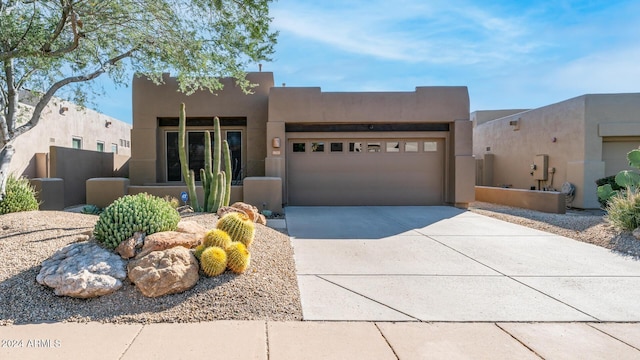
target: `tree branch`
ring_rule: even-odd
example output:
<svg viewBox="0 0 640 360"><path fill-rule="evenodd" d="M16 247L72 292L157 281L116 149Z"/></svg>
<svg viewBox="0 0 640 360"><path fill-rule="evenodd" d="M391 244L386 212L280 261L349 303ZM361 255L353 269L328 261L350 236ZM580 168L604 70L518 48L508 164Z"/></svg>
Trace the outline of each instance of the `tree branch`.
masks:
<svg viewBox="0 0 640 360"><path fill-rule="evenodd" d="M42 112L56 92L61 88L66 85L73 83L83 82L92 80L104 73L112 66L124 59L131 56L138 48L133 48L128 51L110 59L104 63L99 69L89 74L70 77L61 80L53 84L49 89L40 99L36 105L29 121L15 130L12 135L12 139L31 129L38 124Z"/></svg>
<svg viewBox="0 0 640 360"><path fill-rule="evenodd" d="M51 52L51 45L60 35L64 29L65 25L70 13L71 9L70 4L66 5L62 4L63 5L62 10L62 14L58 23L49 41L42 46L42 50L45 52ZM74 34L74 42L75 40L75 29L74 22L75 14L72 14L72 26Z"/></svg>

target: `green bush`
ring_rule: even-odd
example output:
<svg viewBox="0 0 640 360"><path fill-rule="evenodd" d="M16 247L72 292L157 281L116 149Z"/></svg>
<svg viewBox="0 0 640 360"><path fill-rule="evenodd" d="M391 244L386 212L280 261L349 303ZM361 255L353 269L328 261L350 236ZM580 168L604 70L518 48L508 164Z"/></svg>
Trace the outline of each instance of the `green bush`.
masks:
<svg viewBox="0 0 640 360"><path fill-rule="evenodd" d="M640 191L635 190L631 190L618 193L610 198L609 198L607 207L606 208L608 220L617 228L628 231L632 231L640 226Z"/></svg>
<svg viewBox="0 0 640 360"><path fill-rule="evenodd" d="M14 212L38 210L39 206L38 202L35 196L36 192L29 182L29 180L23 177L16 178L11 174L7 179L4 199L0 203L0 215Z"/></svg>
<svg viewBox="0 0 640 360"><path fill-rule="evenodd" d="M179 213L172 207L170 203L161 198L144 193L134 195L128 195L121 197L105 208L99 217L94 229L94 235L96 239L106 247L111 249L115 248L123 241L130 237L137 231L145 232L147 235L163 231L170 231L175 230L180 219Z"/></svg>

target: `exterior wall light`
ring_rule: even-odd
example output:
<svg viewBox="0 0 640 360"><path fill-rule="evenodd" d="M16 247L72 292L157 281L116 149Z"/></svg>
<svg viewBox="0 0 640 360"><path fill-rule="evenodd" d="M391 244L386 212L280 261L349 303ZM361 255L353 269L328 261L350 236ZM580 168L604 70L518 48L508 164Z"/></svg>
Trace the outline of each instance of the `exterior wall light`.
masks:
<svg viewBox="0 0 640 360"><path fill-rule="evenodd" d="M272 147L275 148L280 148L281 146L281 142L279 137L274 137L272 140Z"/></svg>
<svg viewBox="0 0 640 360"><path fill-rule="evenodd" d="M105 123L105 127L108 128L112 125L112 122L110 121L106 121Z"/></svg>
<svg viewBox="0 0 640 360"><path fill-rule="evenodd" d="M70 109L67 107L60 107L59 112L61 115L68 111Z"/></svg>

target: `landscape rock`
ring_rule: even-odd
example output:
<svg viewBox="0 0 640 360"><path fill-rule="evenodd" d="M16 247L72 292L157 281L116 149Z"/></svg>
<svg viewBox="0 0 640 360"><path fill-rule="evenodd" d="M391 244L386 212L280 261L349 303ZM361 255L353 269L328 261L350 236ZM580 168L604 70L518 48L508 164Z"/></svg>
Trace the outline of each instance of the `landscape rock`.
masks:
<svg viewBox="0 0 640 360"><path fill-rule="evenodd" d="M179 232L193 234L197 236L201 243L208 229L202 225L201 225L194 221L188 220L180 220L175 231Z"/></svg>
<svg viewBox="0 0 640 360"><path fill-rule="evenodd" d="M640 228L636 228L632 233L635 238L639 240L640 240Z"/></svg>
<svg viewBox="0 0 640 360"><path fill-rule="evenodd" d="M144 243L145 233L143 232L135 232L133 236L127 239L120 243L118 247L114 250L124 259L128 259L134 257L136 254L136 250L142 248Z"/></svg>
<svg viewBox="0 0 640 360"><path fill-rule="evenodd" d="M233 204L232 203L231 207L242 210L242 211L246 213L251 220L255 223L258 219L260 214L258 209L254 206L243 202L237 202Z"/></svg>
<svg viewBox="0 0 640 360"><path fill-rule="evenodd" d="M267 221L265 216L263 214L259 214L258 219L257 218L256 223L267 226Z"/></svg>
<svg viewBox="0 0 640 360"><path fill-rule="evenodd" d="M94 242L78 242L69 245L59 250L42 263L42 267L36 278L37 282L50 287L54 289L54 293L59 296L68 296L78 298L90 298L109 294L121 288L122 280L126 278L125 263L121 258L112 252L103 248Z"/></svg>
<svg viewBox="0 0 640 360"><path fill-rule="evenodd" d="M195 285L199 278L199 267L195 256L185 247L178 246L164 251L154 251L139 259L130 261L128 265L128 277L145 296L150 297L157 297L169 294L179 293L189 289Z"/></svg>
<svg viewBox="0 0 640 360"><path fill-rule="evenodd" d="M160 251L180 246L187 248L193 248L201 244L202 238L194 234L174 231L166 231L164 232L159 232L146 236L144 240L144 244L141 251L135 258L140 258L154 251Z"/></svg>
<svg viewBox="0 0 640 360"><path fill-rule="evenodd" d="M224 207L220 207L217 212L218 217L221 218L225 215L229 213L235 212L244 214L248 216L243 210L234 207L228 206L222 206Z"/></svg>

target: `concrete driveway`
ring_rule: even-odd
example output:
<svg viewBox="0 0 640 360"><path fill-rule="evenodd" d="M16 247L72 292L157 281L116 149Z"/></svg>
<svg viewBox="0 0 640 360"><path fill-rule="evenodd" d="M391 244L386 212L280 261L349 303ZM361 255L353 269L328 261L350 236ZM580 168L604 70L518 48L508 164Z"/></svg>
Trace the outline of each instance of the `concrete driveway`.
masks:
<svg viewBox="0 0 640 360"><path fill-rule="evenodd" d="M426 321L550 321L623 322L640 320L640 261L595 246L552 234L509 223L452 207L437 206L433 207L286 207L287 227L293 242L304 320Z"/></svg>

